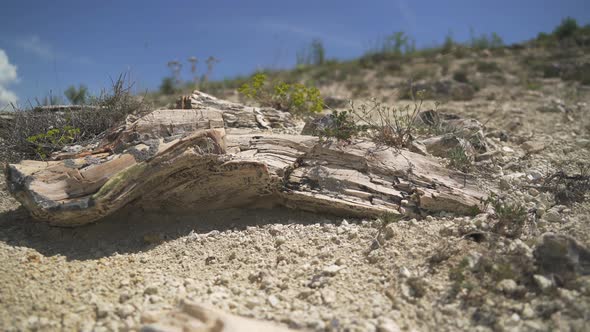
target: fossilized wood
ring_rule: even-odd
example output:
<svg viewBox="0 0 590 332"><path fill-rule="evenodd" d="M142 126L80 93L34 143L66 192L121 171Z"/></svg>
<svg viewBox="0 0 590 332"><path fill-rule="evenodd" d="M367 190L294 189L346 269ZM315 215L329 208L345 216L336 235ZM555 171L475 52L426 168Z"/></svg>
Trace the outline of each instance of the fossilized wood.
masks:
<svg viewBox="0 0 590 332"><path fill-rule="evenodd" d="M44 106L39 106L35 107L31 110L41 112L49 111L54 112L68 112L75 111L88 110L97 111L101 109L101 107L99 106L85 105L48 105Z"/></svg>
<svg viewBox="0 0 590 332"><path fill-rule="evenodd" d="M303 210L341 215L365 217L377 216L385 212L409 214L444 211L465 214L476 212L482 194L476 190L470 177L444 168L433 158L408 151L377 147L372 142L356 141L349 144L321 140L313 136L281 134L254 128L229 128L224 116L226 110L213 109L211 105L191 110L157 110L114 131L96 149L76 158L48 161L26 161L8 166L6 176L10 191L37 219L57 225L73 226L93 222L130 204L147 210L194 211L235 207L270 207L279 205ZM225 108L224 104L215 107Z"/></svg>
<svg viewBox="0 0 590 332"><path fill-rule="evenodd" d="M267 108L252 107L223 100L218 99L212 96L206 94L196 90L190 97L192 109L213 109L222 111L224 123L229 128L258 128L262 129L281 128L289 128L296 127L298 123L296 119L292 117L290 113L266 107Z"/></svg>
<svg viewBox="0 0 590 332"><path fill-rule="evenodd" d="M188 332L249 332L253 331L264 332L284 332L295 331L270 322L241 317L189 301L182 301L178 308L171 310L164 310L157 312L147 312L142 314L141 320L142 326L140 331L147 332L175 332L179 331Z"/></svg>

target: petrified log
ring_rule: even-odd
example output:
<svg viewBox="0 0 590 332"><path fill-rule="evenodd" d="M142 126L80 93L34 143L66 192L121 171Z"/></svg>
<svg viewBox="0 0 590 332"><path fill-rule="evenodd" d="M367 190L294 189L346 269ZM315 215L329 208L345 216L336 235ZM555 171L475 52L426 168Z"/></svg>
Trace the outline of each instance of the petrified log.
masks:
<svg viewBox="0 0 590 332"><path fill-rule="evenodd" d="M175 332L179 331L188 332L247 332L251 331L266 332L284 332L295 331L270 322L257 320L238 316L226 313L222 311L189 301L182 301L177 309L169 310L165 310L157 312L147 312L142 315L142 326L140 331L145 332Z"/></svg>
<svg viewBox="0 0 590 332"><path fill-rule="evenodd" d="M350 143L323 141L316 137L284 133L282 120L291 128L297 124L288 114L269 109L250 108L223 101L195 92L192 110L158 110L116 129L95 149L66 159L46 161L26 161L8 165L6 174L9 190L37 219L57 225L72 226L93 222L131 204L149 210L194 211L235 207L262 207L283 206L310 211L362 217L378 216L386 212L408 214L445 211L461 214L475 213L483 196L475 187L470 176L444 168L433 158L404 150L380 147L371 142L357 141Z"/></svg>

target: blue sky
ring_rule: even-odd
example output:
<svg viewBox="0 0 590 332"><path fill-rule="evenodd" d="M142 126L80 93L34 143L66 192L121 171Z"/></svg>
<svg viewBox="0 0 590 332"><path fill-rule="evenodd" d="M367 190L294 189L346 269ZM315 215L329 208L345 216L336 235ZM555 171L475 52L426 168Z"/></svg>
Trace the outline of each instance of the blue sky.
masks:
<svg viewBox="0 0 590 332"><path fill-rule="evenodd" d="M190 79L187 58L193 55L202 60L211 55L220 59L213 72L214 80L249 73L260 68L282 68L294 65L296 52L315 38L322 38L328 58L350 59L361 55L379 39L395 31L403 30L415 38L418 46L428 46L440 43L450 31L456 40L468 40L471 27L477 34L496 32L508 43L530 39L541 31L549 32L566 16L573 16L581 24L590 23L590 1L498 0L494 1L454 0L442 1L428 0L351 1L347 0L249 1L238 0L194 1L107 0L101 1L58 0L51 1L2 0L0 11L0 102L17 99L21 105L52 93L60 96L69 85L85 83L94 94L110 84L110 79L127 70L135 81L137 90L156 89L164 76L170 75L166 63L175 59L184 62L183 78ZM201 60L198 68L202 74L204 67Z"/></svg>

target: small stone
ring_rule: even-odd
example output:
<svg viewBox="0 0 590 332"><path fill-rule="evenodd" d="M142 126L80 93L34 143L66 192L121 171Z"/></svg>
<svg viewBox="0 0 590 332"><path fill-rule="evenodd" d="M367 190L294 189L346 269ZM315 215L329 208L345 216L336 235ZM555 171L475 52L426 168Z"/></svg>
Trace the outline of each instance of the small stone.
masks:
<svg viewBox="0 0 590 332"><path fill-rule="evenodd" d="M520 239L516 239L509 244L508 249L509 252L515 254L523 256L529 258L533 258L533 250L525 243L521 240Z"/></svg>
<svg viewBox="0 0 590 332"><path fill-rule="evenodd" d="M140 322L143 324L148 324L155 323L160 319L161 315L161 313L156 311L146 311L141 314L140 318Z"/></svg>
<svg viewBox="0 0 590 332"><path fill-rule="evenodd" d="M283 226L278 224L270 227L269 232L272 236L277 236L281 234L283 229Z"/></svg>
<svg viewBox="0 0 590 332"><path fill-rule="evenodd" d="M119 302L122 303L123 303L130 299L131 297L130 293L127 291L123 291L125 292L121 292L121 294L119 296Z"/></svg>
<svg viewBox="0 0 590 332"><path fill-rule="evenodd" d="M535 316L535 311L534 311L529 303L525 303L521 312L522 316L523 317L529 319L534 318Z"/></svg>
<svg viewBox="0 0 590 332"><path fill-rule="evenodd" d="M480 253L476 252L470 252L465 258L467 262L467 265L470 270L474 270L477 265L479 262L482 256Z"/></svg>
<svg viewBox="0 0 590 332"><path fill-rule="evenodd" d="M343 267L344 266L340 266L333 264L335 265L330 265L323 268L322 270L323 274L332 276L337 274Z"/></svg>
<svg viewBox="0 0 590 332"><path fill-rule="evenodd" d="M145 288L144 293L146 295L150 295L157 294L158 292L158 287L154 285L150 285Z"/></svg>
<svg viewBox="0 0 590 332"><path fill-rule="evenodd" d="M158 303L163 301L163 298L157 295L150 295L149 298L149 302L153 304Z"/></svg>
<svg viewBox="0 0 590 332"><path fill-rule="evenodd" d="M400 286L400 292L402 296L406 299L410 299L412 298L411 293L410 287L405 283L401 283Z"/></svg>
<svg viewBox="0 0 590 332"><path fill-rule="evenodd" d="M267 299L268 302L273 308L277 308L280 302L280 300L274 295L270 295Z"/></svg>
<svg viewBox="0 0 590 332"><path fill-rule="evenodd" d="M507 178L502 177L504 178L500 178L499 184L499 188L503 190L508 190L512 187L510 183Z"/></svg>
<svg viewBox="0 0 590 332"><path fill-rule="evenodd" d="M278 247L284 244L285 242L286 244L286 238L283 236L277 236L275 240L275 246Z"/></svg>
<svg viewBox="0 0 590 332"><path fill-rule="evenodd" d="M376 331L380 332L401 332L401 330L399 326L392 320L388 318L382 318L379 320L379 324Z"/></svg>
<svg viewBox="0 0 590 332"><path fill-rule="evenodd" d="M579 297L579 293L578 292L574 290L570 290L562 288L558 288L558 291L559 297L567 302L572 303L576 301Z"/></svg>
<svg viewBox="0 0 590 332"><path fill-rule="evenodd" d="M526 153L536 153L542 151L545 147L544 143L543 142L535 141L527 141L520 145Z"/></svg>
<svg viewBox="0 0 590 332"><path fill-rule="evenodd" d="M333 290L327 289L322 289L320 292L322 299L322 301L326 304L330 304L335 302L336 300L336 294Z"/></svg>
<svg viewBox="0 0 590 332"><path fill-rule="evenodd" d="M129 304L123 304L118 307L116 312L119 317L124 318L125 318L133 314L136 308Z"/></svg>
<svg viewBox="0 0 590 332"><path fill-rule="evenodd" d="M379 262L381 259L381 257L379 253L379 250L373 250L367 255L367 259L370 264L374 264Z"/></svg>
<svg viewBox="0 0 590 332"><path fill-rule="evenodd" d="M496 288L497 290L509 295L514 293L517 291L518 287L517 283L514 280L510 279L504 279L497 284Z"/></svg>
<svg viewBox="0 0 590 332"><path fill-rule="evenodd" d="M400 276L404 278L410 278L412 275L410 271L406 267L402 266L399 271Z"/></svg>
<svg viewBox="0 0 590 332"><path fill-rule="evenodd" d="M539 321L533 320L528 320L523 323L523 327L526 327L528 331L546 331L548 330L546 325L543 323Z"/></svg>
<svg viewBox="0 0 590 332"><path fill-rule="evenodd" d="M532 181L537 181L543 178L543 174L541 172L534 170L527 172L527 179L528 179Z"/></svg>
<svg viewBox="0 0 590 332"><path fill-rule="evenodd" d="M257 298L250 298L246 300L245 306L249 309L253 309L261 304L259 299Z"/></svg>
<svg viewBox="0 0 590 332"><path fill-rule="evenodd" d="M511 148L507 146L503 146L505 147L502 147L502 151L508 153L514 153L514 150Z"/></svg>
<svg viewBox="0 0 590 332"><path fill-rule="evenodd" d="M394 237L395 236L395 232L394 227L393 225L387 225L385 228L384 233L385 239L390 239Z"/></svg>
<svg viewBox="0 0 590 332"><path fill-rule="evenodd" d="M541 291L545 292L553 287L553 282L549 279L544 276L540 275L534 275L533 278L537 286L538 286Z"/></svg>
<svg viewBox="0 0 590 332"><path fill-rule="evenodd" d="M560 213L557 210L553 209L549 209L544 213L543 218L545 220L548 222L555 223L560 223L562 220Z"/></svg>
<svg viewBox="0 0 590 332"><path fill-rule="evenodd" d="M98 302L94 305L96 305L96 313L97 319L99 319L107 317L109 313L113 311L113 307L112 304L104 302Z"/></svg>

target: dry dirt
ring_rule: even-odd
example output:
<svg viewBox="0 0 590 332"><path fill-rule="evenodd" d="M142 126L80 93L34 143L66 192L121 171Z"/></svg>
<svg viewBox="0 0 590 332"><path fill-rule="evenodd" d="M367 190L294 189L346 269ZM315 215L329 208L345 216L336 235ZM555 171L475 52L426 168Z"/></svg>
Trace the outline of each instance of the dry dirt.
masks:
<svg viewBox="0 0 590 332"><path fill-rule="evenodd" d="M575 162L590 164L590 138L588 126L590 94L588 88L577 89L574 100L569 93L572 88L561 81L546 79L540 91L529 91L521 86L493 84L479 91L472 101L445 103L441 110L476 118L486 125L488 132L508 140L495 140L501 153L494 161L477 165L475 172L484 182L500 184L502 194L522 203L538 217L530 218L519 240L494 234L491 227L495 217L486 213L475 217L429 216L421 220L404 220L382 227L381 221L344 219L286 210L228 210L196 215L146 215L139 211L123 212L95 224L74 229L56 228L33 222L0 182L0 329L6 331L53 330L110 331L137 329L142 312L175 307L180 299L188 298L243 316L275 321L296 328L333 331L590 331L590 277L578 275L574 287L561 287L554 283L545 289L539 284L524 283L532 276L513 271L503 274L499 280L485 276L477 280L475 270L482 258L494 261L504 257L525 257L530 260L541 233L550 232L572 236L586 247L590 246L590 206L588 202L556 207L552 194L531 189L538 174L545 176L561 167L573 171ZM563 97L568 111L539 112L540 107L552 108L554 99ZM525 155L526 141L543 145L542 151Z"/></svg>

